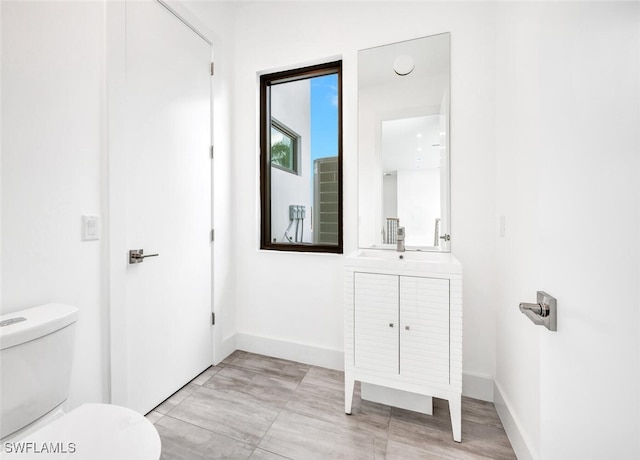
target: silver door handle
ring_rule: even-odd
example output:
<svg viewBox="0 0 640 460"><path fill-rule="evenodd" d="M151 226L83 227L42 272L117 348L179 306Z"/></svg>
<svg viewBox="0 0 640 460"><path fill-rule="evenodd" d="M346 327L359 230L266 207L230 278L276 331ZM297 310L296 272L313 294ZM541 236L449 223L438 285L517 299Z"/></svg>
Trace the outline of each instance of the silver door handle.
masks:
<svg viewBox="0 0 640 460"><path fill-rule="evenodd" d="M542 325L551 331L557 331L557 299L542 291L537 291L537 303L528 303L524 302L519 304L520 311L524 314L536 325Z"/></svg>
<svg viewBox="0 0 640 460"><path fill-rule="evenodd" d="M146 257L155 257L160 255L158 254L152 254L144 255L143 253L143 249L136 249L134 250L129 250L129 264L133 264L142 263Z"/></svg>
<svg viewBox="0 0 640 460"><path fill-rule="evenodd" d="M520 310L524 313L526 309L527 310L532 312L536 315L543 317L543 318L549 316L549 306L545 304L533 303L520 303L519 306Z"/></svg>

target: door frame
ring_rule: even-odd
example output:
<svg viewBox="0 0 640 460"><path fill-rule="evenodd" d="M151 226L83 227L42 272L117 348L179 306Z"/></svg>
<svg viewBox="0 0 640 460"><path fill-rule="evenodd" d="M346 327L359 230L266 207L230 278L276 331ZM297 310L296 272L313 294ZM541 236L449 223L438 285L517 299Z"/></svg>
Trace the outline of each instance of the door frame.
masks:
<svg viewBox="0 0 640 460"><path fill-rule="evenodd" d="M126 0L122 2L105 1L106 21L105 31L106 57L105 63L106 92L103 96L106 108L105 124L106 140L106 153L103 162L102 188L107 191L102 197L103 221L103 233L106 243L102 248L103 274L102 284L107 310L102 318L110 325L103 339L108 379L107 398L110 403L128 406L128 385L127 358L128 354L126 296L127 265L125 264L127 253L127 202L125 185L128 179L125 145L126 95L126 4ZM174 0L144 0L158 4L166 9L209 44L211 62L213 62L213 33L187 9ZM213 83L211 78L210 85L210 121L211 145L213 145ZM213 228L214 177L212 160L210 173L211 187L211 228ZM217 336L212 326L211 345L213 358ZM211 284L211 311L214 312L213 279L212 275ZM214 266L214 246L212 242L211 247L212 274Z"/></svg>

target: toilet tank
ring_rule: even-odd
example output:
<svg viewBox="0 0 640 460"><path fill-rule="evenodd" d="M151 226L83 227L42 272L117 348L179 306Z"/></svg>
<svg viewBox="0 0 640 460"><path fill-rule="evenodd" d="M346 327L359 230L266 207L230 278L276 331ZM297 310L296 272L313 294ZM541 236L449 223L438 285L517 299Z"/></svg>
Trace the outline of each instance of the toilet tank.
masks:
<svg viewBox="0 0 640 460"><path fill-rule="evenodd" d="M0 316L0 439L5 437L25 427L48 413L67 399L70 379L75 339L75 324L78 314L77 308L62 304L48 304Z"/></svg>

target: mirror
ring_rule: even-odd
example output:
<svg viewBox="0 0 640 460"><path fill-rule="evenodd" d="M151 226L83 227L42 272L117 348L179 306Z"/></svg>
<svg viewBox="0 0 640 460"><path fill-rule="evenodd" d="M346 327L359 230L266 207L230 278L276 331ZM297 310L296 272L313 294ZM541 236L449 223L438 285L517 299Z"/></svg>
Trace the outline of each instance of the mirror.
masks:
<svg viewBox="0 0 640 460"><path fill-rule="evenodd" d="M436 35L363 50L358 55L359 169L359 247L365 248L396 249L397 227L405 227L405 246L407 250L450 251L449 117L450 111L450 33Z"/></svg>

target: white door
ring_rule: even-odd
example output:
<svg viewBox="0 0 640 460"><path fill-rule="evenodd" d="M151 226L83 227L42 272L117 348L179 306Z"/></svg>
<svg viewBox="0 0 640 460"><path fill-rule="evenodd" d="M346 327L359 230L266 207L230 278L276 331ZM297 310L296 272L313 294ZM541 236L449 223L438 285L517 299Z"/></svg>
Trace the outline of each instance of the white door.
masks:
<svg viewBox="0 0 640 460"><path fill-rule="evenodd" d="M561 10L550 22L544 14L544 39L536 51L544 58L536 76L544 87L538 102L541 108L553 103L553 117L544 112L536 128L543 134L538 144L537 253L539 288L556 297L558 312L557 332L540 329L540 458L547 460L584 459L640 459L640 300L640 187L640 136L640 11L637 6L620 8L597 4L597 8L584 8L576 21L577 11ZM558 75L585 75L575 79L554 79L547 73L552 67ZM597 54L598 69L616 69L613 75L606 70L587 72ZM607 94L602 98L593 98L593 94ZM535 299L535 291L527 297ZM564 59L571 55L570 64Z"/></svg>
<svg viewBox="0 0 640 460"><path fill-rule="evenodd" d="M148 412L202 371L212 364L211 295L212 278L210 233L211 223L211 161L208 154L211 141L210 45L158 2L126 2L126 104L124 149L126 156L126 233L127 249L143 249L145 255L159 254L136 264L128 264L125 283L127 344L126 361L127 405L142 413Z"/></svg>
<svg viewBox="0 0 640 460"><path fill-rule="evenodd" d="M640 53L638 4L616 5L589 3L564 7L548 4L515 4L506 8L497 40L497 111L499 198L498 209L507 211L498 242L499 286L502 296L498 318L496 395L500 396L507 427L518 457L549 460L640 459L640 306L640 192L640 136ZM535 325L517 308L519 302L536 302L536 290L542 290L557 298L557 332Z"/></svg>

